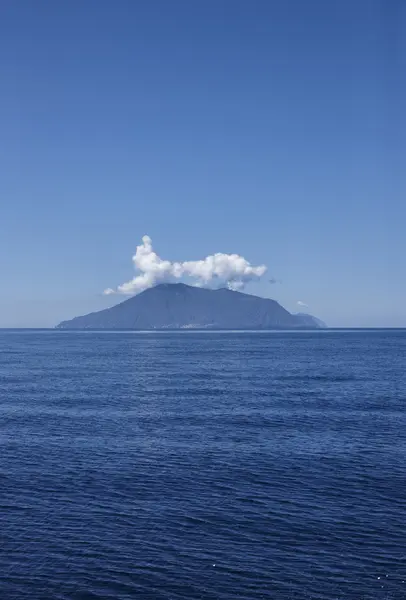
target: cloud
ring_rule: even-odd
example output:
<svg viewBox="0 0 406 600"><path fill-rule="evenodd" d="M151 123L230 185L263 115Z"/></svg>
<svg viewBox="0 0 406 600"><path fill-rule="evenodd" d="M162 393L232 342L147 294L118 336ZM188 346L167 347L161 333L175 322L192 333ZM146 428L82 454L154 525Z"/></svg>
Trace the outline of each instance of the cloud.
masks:
<svg viewBox="0 0 406 600"><path fill-rule="evenodd" d="M305 303L299 300L298 302L297 300L297 305L301 307L308 307L308 304Z"/></svg>
<svg viewBox="0 0 406 600"><path fill-rule="evenodd" d="M150 236L143 236L142 244L137 247L136 252L132 259L135 269L140 273L129 281L119 286L116 290L108 287L103 293L107 295L116 293L128 295L134 295L159 283L173 282L182 279L191 279L195 285L202 287L217 287L226 285L230 289L237 290L243 288L247 282L261 278L268 268L264 265L253 266L243 257L236 254L229 254L217 253L196 261L174 262L163 260L153 249Z"/></svg>

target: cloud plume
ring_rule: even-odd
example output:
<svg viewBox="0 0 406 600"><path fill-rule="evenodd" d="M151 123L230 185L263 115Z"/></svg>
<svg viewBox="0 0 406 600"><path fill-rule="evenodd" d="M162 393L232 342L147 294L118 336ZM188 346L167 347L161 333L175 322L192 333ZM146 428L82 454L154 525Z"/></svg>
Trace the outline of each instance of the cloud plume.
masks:
<svg viewBox="0 0 406 600"><path fill-rule="evenodd" d="M218 287L224 285L233 290L242 289L247 282L261 278L268 268L264 265L253 266L243 257L236 254L229 254L217 253L196 261L174 262L163 260L153 249L150 236L143 236L142 244L137 247L136 252L132 259L135 268L139 273L131 280L119 286L116 290L109 288L105 290L103 294L115 294L134 295L159 283L172 282L183 279L191 279L194 285L205 287Z"/></svg>

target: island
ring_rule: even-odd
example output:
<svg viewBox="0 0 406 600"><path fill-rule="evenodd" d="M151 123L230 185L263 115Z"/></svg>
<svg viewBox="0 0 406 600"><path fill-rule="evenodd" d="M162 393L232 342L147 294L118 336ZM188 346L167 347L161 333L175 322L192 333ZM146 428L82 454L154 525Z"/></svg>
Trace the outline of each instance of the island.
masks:
<svg viewBox="0 0 406 600"><path fill-rule="evenodd" d="M257 330L272 329L319 329L327 326L323 322L310 315L304 314L292 314L274 300L260 297L225 288L211 289L192 286L181 283L168 283L157 285L110 308L61 322L56 328L61 329L130 330L168 330L191 329L238 330L251 329Z"/></svg>

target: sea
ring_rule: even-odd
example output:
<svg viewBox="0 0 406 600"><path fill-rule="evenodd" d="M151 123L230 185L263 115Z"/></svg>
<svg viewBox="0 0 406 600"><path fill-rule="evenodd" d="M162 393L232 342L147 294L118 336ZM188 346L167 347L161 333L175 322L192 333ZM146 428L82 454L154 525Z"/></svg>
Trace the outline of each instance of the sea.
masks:
<svg viewBox="0 0 406 600"><path fill-rule="evenodd" d="M406 600L406 330L369 330L285 332L118 332L5 330L0 331L0 600L236 600Z"/></svg>

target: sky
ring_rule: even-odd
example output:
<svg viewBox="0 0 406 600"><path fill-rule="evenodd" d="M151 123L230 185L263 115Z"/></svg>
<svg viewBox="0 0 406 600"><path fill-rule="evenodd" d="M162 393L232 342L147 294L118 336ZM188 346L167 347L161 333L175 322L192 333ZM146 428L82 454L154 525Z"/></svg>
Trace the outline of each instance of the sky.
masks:
<svg viewBox="0 0 406 600"><path fill-rule="evenodd" d="M105 288L114 290L137 275L132 258L144 235L152 238L154 250L167 261L196 261L214 253L239 254L253 265L267 265L266 275L246 284L246 291L275 299L291 311L308 311L334 326L406 326L406 208L405 195L406 117L406 3L402 0L343 0L335 3L322 0L150 0L146 1L64 0L3 0L0 11L0 327L52 327L61 320L113 305L124 298L116 294L102 295Z"/></svg>

